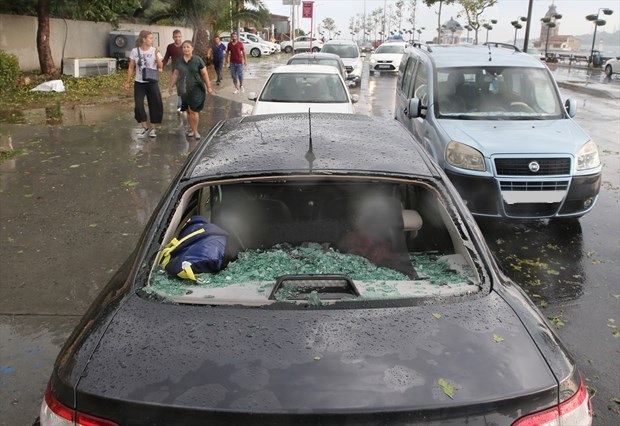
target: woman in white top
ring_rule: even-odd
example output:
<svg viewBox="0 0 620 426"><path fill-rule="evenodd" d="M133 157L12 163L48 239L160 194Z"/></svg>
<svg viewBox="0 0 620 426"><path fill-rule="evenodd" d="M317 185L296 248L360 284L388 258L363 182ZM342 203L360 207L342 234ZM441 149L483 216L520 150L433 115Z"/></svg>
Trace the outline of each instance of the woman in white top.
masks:
<svg viewBox="0 0 620 426"><path fill-rule="evenodd" d="M161 123L163 118L163 102L158 82L147 82L142 79L142 71L145 67L157 70L161 72L163 68L162 55L160 54L159 47L153 47L154 37L150 31L144 30L140 32L136 42L136 46L131 52L127 80L125 84L125 90L129 90L132 76L135 70L134 98L135 104L135 120L143 126L139 137L145 137L148 135L153 138L156 137L155 125ZM148 104L148 117L145 109L144 102L145 96ZM147 122L150 117L150 126Z"/></svg>

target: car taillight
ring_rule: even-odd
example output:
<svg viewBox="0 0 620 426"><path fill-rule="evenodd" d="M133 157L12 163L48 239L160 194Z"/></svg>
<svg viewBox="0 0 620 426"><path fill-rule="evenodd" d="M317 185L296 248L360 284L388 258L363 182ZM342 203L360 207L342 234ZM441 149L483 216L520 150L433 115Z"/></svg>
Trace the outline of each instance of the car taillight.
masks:
<svg viewBox="0 0 620 426"><path fill-rule="evenodd" d="M590 402L587 389L582 380L581 380L579 389L575 394L568 399L562 402L556 407L526 416L517 420L512 426L571 426L575 425L588 426L592 424L592 414Z"/></svg>
<svg viewBox="0 0 620 426"><path fill-rule="evenodd" d="M49 382L45 392L44 400L41 405L40 414L40 426L47 426L118 426L118 424L108 420L99 418L93 416L78 412L70 408L59 402L53 394Z"/></svg>

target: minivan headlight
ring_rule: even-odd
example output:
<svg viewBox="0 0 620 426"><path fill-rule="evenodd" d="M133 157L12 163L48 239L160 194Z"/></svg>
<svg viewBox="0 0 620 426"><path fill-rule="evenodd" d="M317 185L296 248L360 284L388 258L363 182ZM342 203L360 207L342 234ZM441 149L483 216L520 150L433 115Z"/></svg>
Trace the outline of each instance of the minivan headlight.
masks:
<svg viewBox="0 0 620 426"><path fill-rule="evenodd" d="M483 156L479 151L467 145L452 140L446 147L446 159L448 163L456 167L470 170L481 171L485 171L486 168Z"/></svg>
<svg viewBox="0 0 620 426"><path fill-rule="evenodd" d="M599 156L598 149L595 143L591 140L582 146L577 155L577 171L585 170L598 167L601 164Z"/></svg>

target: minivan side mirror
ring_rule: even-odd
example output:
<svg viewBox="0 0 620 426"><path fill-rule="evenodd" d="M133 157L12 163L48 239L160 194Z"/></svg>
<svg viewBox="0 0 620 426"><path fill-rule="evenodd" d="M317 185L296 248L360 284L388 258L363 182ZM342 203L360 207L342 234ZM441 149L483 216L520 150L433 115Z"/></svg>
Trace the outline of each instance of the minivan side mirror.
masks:
<svg viewBox="0 0 620 426"><path fill-rule="evenodd" d="M419 98L414 97L414 98L409 99L408 108L406 112L408 118L415 118L422 117L423 119L421 103Z"/></svg>
<svg viewBox="0 0 620 426"><path fill-rule="evenodd" d="M571 118L575 116L577 107L577 103L575 99L571 98L567 98L565 102L565 108L568 114Z"/></svg>
<svg viewBox="0 0 620 426"><path fill-rule="evenodd" d="M248 95L248 100L255 101L257 100L257 96L256 92L249 92Z"/></svg>

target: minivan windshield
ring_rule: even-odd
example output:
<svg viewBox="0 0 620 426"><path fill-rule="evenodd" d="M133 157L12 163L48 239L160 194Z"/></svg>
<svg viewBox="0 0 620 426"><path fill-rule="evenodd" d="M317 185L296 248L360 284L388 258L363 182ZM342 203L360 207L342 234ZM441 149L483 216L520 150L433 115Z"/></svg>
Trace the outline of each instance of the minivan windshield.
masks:
<svg viewBox="0 0 620 426"><path fill-rule="evenodd" d="M490 66L471 68L441 68L437 70L436 105L437 117L468 119L494 119L555 120L563 117L563 109L558 92L547 70L543 68Z"/></svg>

